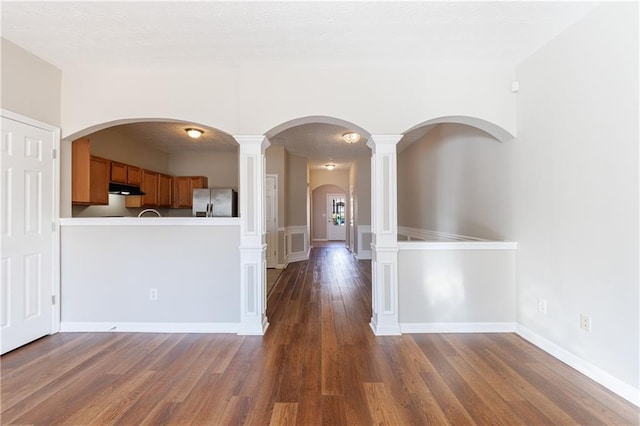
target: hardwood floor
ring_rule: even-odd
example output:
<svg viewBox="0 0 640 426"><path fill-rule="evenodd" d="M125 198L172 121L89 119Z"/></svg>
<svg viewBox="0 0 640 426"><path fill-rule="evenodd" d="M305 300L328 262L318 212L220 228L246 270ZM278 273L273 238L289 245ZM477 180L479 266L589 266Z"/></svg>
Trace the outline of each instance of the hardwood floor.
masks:
<svg viewBox="0 0 640 426"><path fill-rule="evenodd" d="M268 313L271 325L264 337L200 334L64 333L49 336L1 357L1 424L233 424L273 425L468 424L540 425L551 424L639 424L639 409L513 334L421 334L375 338L368 326L371 313L370 262L354 260L343 247L314 248L310 260L292 264L284 271L268 302Z"/></svg>

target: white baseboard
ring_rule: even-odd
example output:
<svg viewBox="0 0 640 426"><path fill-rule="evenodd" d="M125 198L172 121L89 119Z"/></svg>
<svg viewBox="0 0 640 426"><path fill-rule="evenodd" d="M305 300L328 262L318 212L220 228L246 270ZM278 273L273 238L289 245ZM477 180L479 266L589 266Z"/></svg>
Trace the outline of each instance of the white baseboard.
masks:
<svg viewBox="0 0 640 426"><path fill-rule="evenodd" d="M600 384L635 405L640 407L640 390L614 377L588 362L525 327L518 324L516 327L516 333L523 338L586 376Z"/></svg>
<svg viewBox="0 0 640 426"><path fill-rule="evenodd" d="M400 323L401 333L489 333L513 333L516 329L516 324L509 322L453 322L449 323Z"/></svg>
<svg viewBox="0 0 640 426"><path fill-rule="evenodd" d="M288 263L301 261L308 260L308 254L304 252L298 252L294 253L291 253L288 259Z"/></svg>
<svg viewBox="0 0 640 426"><path fill-rule="evenodd" d="M60 332L132 332L157 333L238 333L240 326L238 323L178 323L144 322L135 323L129 322L67 322L63 321L60 325Z"/></svg>
<svg viewBox="0 0 640 426"><path fill-rule="evenodd" d="M355 257L359 260L371 260L372 258L372 251L370 250L364 250L356 254L354 252Z"/></svg>

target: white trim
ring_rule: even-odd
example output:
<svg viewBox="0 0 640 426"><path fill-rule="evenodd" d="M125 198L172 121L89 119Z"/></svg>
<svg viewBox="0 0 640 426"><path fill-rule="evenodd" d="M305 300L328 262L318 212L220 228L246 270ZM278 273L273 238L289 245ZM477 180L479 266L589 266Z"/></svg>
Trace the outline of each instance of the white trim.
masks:
<svg viewBox="0 0 640 426"><path fill-rule="evenodd" d="M458 250L462 249L471 250L516 250L518 243L511 241L495 241L462 235L409 227L403 226L398 226L398 235L403 235L407 237L408 241L398 241L398 245L401 250Z"/></svg>
<svg viewBox="0 0 640 426"><path fill-rule="evenodd" d="M132 217L106 218L98 217L96 218L61 218L59 222L63 226L241 226L240 218L234 217L197 218L195 217L166 217L156 218L148 217L142 218Z"/></svg>
<svg viewBox="0 0 640 426"><path fill-rule="evenodd" d="M355 257L359 260L372 260L372 251L370 245L368 249L365 249L362 242L364 233L368 233L370 234L372 233L370 225L358 225L357 230L357 240L358 246L357 244L358 249Z"/></svg>
<svg viewBox="0 0 640 426"><path fill-rule="evenodd" d="M277 268L279 256L279 239L280 227L278 227L279 218L278 217L278 174L265 174L265 213L267 209L271 209L273 214L273 218L275 222L274 230L275 228L275 236L272 238L275 242L275 260L274 258L273 263ZM274 191L273 195L274 199L272 201L271 206L266 206L266 184L268 179L274 179ZM266 213L264 216L265 224L265 235L267 232ZM269 267L269 261L267 261L267 267ZM268 254L266 258L269 258Z"/></svg>
<svg viewBox="0 0 640 426"><path fill-rule="evenodd" d="M429 241L431 239L444 239L458 241L491 241L489 240L464 235L448 233L443 232L404 226L398 226L398 234L407 236L410 240L412 238L425 241Z"/></svg>
<svg viewBox="0 0 640 426"><path fill-rule="evenodd" d="M432 242L420 242L411 241L407 242L398 242L398 249L402 251L419 250L517 250L517 242L510 242L506 241L502 242L498 241L487 241L483 242L477 241L467 241L445 242L436 241Z"/></svg>
<svg viewBox="0 0 640 426"><path fill-rule="evenodd" d="M326 242L330 241L327 239L323 239L315 238L311 241L316 242Z"/></svg>
<svg viewBox="0 0 640 426"><path fill-rule="evenodd" d="M517 334L534 345L561 361L635 405L640 407L640 390L626 383L602 370L596 366L583 359L541 336L529 329L517 323L516 328Z"/></svg>
<svg viewBox="0 0 640 426"><path fill-rule="evenodd" d="M4 118L48 131L52 133L53 143L53 148L56 153L55 158L53 158L52 206L53 235L52 236L52 294L55 299L55 303L52 309L51 335L60 331L61 309L60 250L60 175L61 169L60 165L61 151L61 131L59 127L1 108L0 109L0 116Z"/></svg>
<svg viewBox="0 0 640 426"><path fill-rule="evenodd" d="M240 323L174 323L152 322L72 322L62 321L61 326L61 332L131 332L156 333L238 333L240 327Z"/></svg>
<svg viewBox="0 0 640 426"><path fill-rule="evenodd" d="M439 323L400 323L400 328L402 333L504 333L515 332L516 328L516 324L511 322L459 322Z"/></svg>

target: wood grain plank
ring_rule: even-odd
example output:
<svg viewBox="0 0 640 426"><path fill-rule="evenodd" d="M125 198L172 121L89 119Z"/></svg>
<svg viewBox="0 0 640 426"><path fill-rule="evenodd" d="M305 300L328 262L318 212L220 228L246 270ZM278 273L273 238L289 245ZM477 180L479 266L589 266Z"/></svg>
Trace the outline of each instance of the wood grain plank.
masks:
<svg viewBox="0 0 640 426"><path fill-rule="evenodd" d="M297 411L298 403L283 403L279 402L274 404L273 413L270 420L269 425L276 426L290 426L296 425Z"/></svg>
<svg viewBox="0 0 640 426"><path fill-rule="evenodd" d="M47 337L0 357L1 403L2 424L241 424L262 426L269 423L310 425L371 424L456 424L638 424L639 409L513 334L422 334L382 337L374 336L368 324L371 318L371 261L357 261L343 247L314 248L308 261L292 263L282 274L279 283L269 295L267 310L271 325L264 336L241 336L218 334L65 333Z"/></svg>

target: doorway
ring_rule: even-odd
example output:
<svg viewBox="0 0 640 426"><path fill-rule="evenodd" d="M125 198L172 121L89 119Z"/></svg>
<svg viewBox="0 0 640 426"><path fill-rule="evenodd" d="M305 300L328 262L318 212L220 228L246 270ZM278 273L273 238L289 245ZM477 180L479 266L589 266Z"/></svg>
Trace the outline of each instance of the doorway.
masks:
<svg viewBox="0 0 640 426"><path fill-rule="evenodd" d="M266 227L265 231L266 235L267 251L266 258L267 268L276 268L278 262L277 243L278 230L277 221L277 175L267 174L265 181L265 223Z"/></svg>
<svg viewBox="0 0 640 426"><path fill-rule="evenodd" d="M346 219L346 209L345 194L327 194L327 211L326 215L327 221L327 229L326 233L328 241L345 241L346 239L345 223Z"/></svg>
<svg viewBox="0 0 640 426"><path fill-rule="evenodd" d="M58 250L56 233L58 184L56 154L59 142L59 130L47 125L2 110L2 124L0 189L0 225L2 241L2 251L0 257L0 352L5 353L55 331L57 327L56 302L54 297L57 293Z"/></svg>

